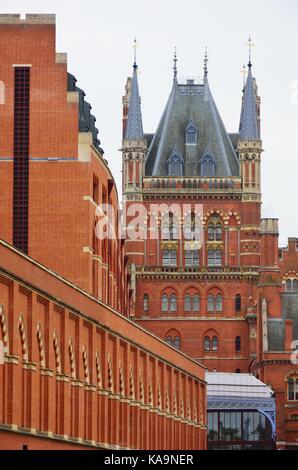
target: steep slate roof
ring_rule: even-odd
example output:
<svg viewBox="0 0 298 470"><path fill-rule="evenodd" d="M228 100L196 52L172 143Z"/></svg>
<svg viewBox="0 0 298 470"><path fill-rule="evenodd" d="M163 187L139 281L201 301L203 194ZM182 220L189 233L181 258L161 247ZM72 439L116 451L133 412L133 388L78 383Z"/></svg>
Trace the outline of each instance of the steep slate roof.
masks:
<svg viewBox="0 0 298 470"><path fill-rule="evenodd" d="M215 176L239 176L239 161L230 138L225 128L211 93L207 78L205 78L204 84L196 84L189 80L186 84L180 84L175 80L166 106L148 151L145 170L146 176L168 176L168 160L175 146L184 160L184 176L200 176L200 161L207 148L215 160ZM191 119L198 129L197 145L185 145L185 130Z"/></svg>
<svg viewBox="0 0 298 470"><path fill-rule="evenodd" d="M241 110L240 126L239 131L240 135L240 139L260 139L257 121L257 115L256 96L252 74L251 67L251 63L248 64L249 69L246 84L244 90L242 112Z"/></svg>
<svg viewBox="0 0 298 470"><path fill-rule="evenodd" d="M128 113L125 134L125 139L139 140L144 138L142 121L141 104L139 93L138 81L137 74L137 66L135 62L134 67L132 82L131 87L131 93Z"/></svg>

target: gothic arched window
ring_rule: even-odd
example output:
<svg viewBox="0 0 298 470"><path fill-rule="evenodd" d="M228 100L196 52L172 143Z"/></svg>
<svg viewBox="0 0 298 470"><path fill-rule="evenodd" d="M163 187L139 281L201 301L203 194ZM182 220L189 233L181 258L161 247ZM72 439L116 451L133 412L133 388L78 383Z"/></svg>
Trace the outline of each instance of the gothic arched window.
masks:
<svg viewBox="0 0 298 470"><path fill-rule="evenodd" d="M196 145L197 141L197 131L198 133L197 127L193 120L190 120L187 125L185 131L186 140L186 145Z"/></svg>
<svg viewBox="0 0 298 470"><path fill-rule="evenodd" d="M294 378L289 378L288 381L288 400L291 401L298 401L298 377Z"/></svg>
<svg viewBox="0 0 298 470"><path fill-rule="evenodd" d="M223 308L223 298L221 294L217 294L216 297L216 312L222 312Z"/></svg>
<svg viewBox="0 0 298 470"><path fill-rule="evenodd" d="M168 312L169 303L168 296L167 294L163 294L162 297L162 311L164 312Z"/></svg>
<svg viewBox="0 0 298 470"><path fill-rule="evenodd" d="M186 312L190 312L191 310L191 295L187 293L185 296L184 301L184 311Z"/></svg>
<svg viewBox="0 0 298 470"><path fill-rule="evenodd" d="M212 341L212 351L218 351L218 340L217 336L213 336Z"/></svg>
<svg viewBox="0 0 298 470"><path fill-rule="evenodd" d="M176 148L175 147L168 160L168 175L171 176L182 176L183 174L183 164L184 162L182 157Z"/></svg>
<svg viewBox="0 0 298 470"><path fill-rule="evenodd" d="M194 294L193 299L193 311L195 312L199 312L200 310L200 298L198 294Z"/></svg>
<svg viewBox="0 0 298 470"><path fill-rule="evenodd" d="M209 294L208 296L207 307L207 311L209 312L213 312L214 310L214 298L213 294Z"/></svg>
<svg viewBox="0 0 298 470"><path fill-rule="evenodd" d="M201 176L211 177L215 175L215 160L211 153L206 152L200 161L200 172Z"/></svg>
<svg viewBox="0 0 298 470"><path fill-rule="evenodd" d="M209 336L205 336L204 341L204 350L206 351L210 351L210 340Z"/></svg>
<svg viewBox="0 0 298 470"><path fill-rule="evenodd" d="M170 311L172 312L176 312L177 310L177 299L176 294L171 294L170 301Z"/></svg>
<svg viewBox="0 0 298 470"><path fill-rule="evenodd" d="M174 348L175 348L179 350L181 346L181 341L179 336L176 336L174 339Z"/></svg>

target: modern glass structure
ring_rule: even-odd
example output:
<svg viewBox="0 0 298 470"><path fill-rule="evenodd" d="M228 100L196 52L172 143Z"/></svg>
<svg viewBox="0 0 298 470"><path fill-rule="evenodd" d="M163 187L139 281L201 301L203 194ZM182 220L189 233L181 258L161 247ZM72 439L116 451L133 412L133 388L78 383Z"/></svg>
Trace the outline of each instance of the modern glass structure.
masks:
<svg viewBox="0 0 298 470"><path fill-rule="evenodd" d="M208 449L216 450L217 449L251 450L256 449L275 449L275 401L273 393L271 389L260 381L251 374L231 373L218 373L214 372L206 374L207 385L208 413Z"/></svg>

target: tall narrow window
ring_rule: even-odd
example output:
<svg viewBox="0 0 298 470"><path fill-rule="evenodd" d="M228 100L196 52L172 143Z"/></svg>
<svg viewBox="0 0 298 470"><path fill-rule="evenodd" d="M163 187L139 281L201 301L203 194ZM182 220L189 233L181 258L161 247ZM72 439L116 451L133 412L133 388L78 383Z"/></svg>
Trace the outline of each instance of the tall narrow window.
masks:
<svg viewBox="0 0 298 470"><path fill-rule="evenodd" d="M177 298L175 294L172 294L170 298L170 311L172 312L176 312L177 310Z"/></svg>
<svg viewBox="0 0 298 470"><path fill-rule="evenodd" d="M235 351L237 352L241 352L241 337L239 336L238 335L235 339Z"/></svg>
<svg viewBox="0 0 298 470"><path fill-rule="evenodd" d="M221 241L222 239L222 225L219 223L217 223L215 229L215 235L216 241Z"/></svg>
<svg viewBox="0 0 298 470"><path fill-rule="evenodd" d="M144 312L148 312L149 310L149 298L148 294L145 294L143 298L143 306Z"/></svg>
<svg viewBox="0 0 298 470"><path fill-rule="evenodd" d="M216 312L222 312L223 308L223 298L221 294L217 294L216 299Z"/></svg>
<svg viewBox="0 0 298 470"><path fill-rule="evenodd" d="M181 346L181 342L180 337L176 336L174 339L174 347L179 350Z"/></svg>
<svg viewBox="0 0 298 470"><path fill-rule="evenodd" d="M296 292L298 291L298 280L296 279L294 279L293 282L293 291Z"/></svg>
<svg viewBox="0 0 298 470"><path fill-rule="evenodd" d="M235 309L237 313L241 312L241 295L239 294L237 294L235 300Z"/></svg>
<svg viewBox="0 0 298 470"><path fill-rule="evenodd" d="M286 290L287 292L291 292L292 290L292 281L291 279L287 279L286 282Z"/></svg>
<svg viewBox="0 0 298 470"><path fill-rule="evenodd" d="M162 297L162 312L168 312L169 304L168 296L167 294L163 294Z"/></svg>
<svg viewBox="0 0 298 470"><path fill-rule="evenodd" d="M209 336L205 336L204 341L204 350L206 351L210 351L210 340Z"/></svg>
<svg viewBox="0 0 298 470"><path fill-rule="evenodd" d="M199 312L200 310L200 298L198 294L194 294L193 299L193 311L195 312Z"/></svg>
<svg viewBox="0 0 298 470"><path fill-rule="evenodd" d="M295 400L295 380L293 379L289 379L288 382L288 400Z"/></svg>
<svg viewBox="0 0 298 470"><path fill-rule="evenodd" d="M191 310L191 296L190 294L186 294L185 296L184 303L184 308L185 312L190 312Z"/></svg>
<svg viewBox="0 0 298 470"><path fill-rule="evenodd" d="M213 294L209 294L208 296L207 307L207 311L210 312L214 312L214 298Z"/></svg>
<svg viewBox="0 0 298 470"><path fill-rule="evenodd" d="M30 92L30 67L15 67L14 98L14 162L13 185L13 245L28 254L28 208L29 166L29 114Z"/></svg>
<svg viewBox="0 0 298 470"><path fill-rule="evenodd" d="M212 341L212 351L218 351L218 340L217 336L213 336Z"/></svg>

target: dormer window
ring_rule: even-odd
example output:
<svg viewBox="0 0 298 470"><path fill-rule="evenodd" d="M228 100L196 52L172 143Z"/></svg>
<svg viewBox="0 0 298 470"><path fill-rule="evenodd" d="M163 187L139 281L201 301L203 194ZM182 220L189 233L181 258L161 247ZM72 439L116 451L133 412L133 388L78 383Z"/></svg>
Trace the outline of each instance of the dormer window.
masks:
<svg viewBox="0 0 298 470"><path fill-rule="evenodd" d="M174 148L170 157L168 160L168 175L171 176L182 176L183 174L183 164L184 162L182 157L176 148Z"/></svg>
<svg viewBox="0 0 298 470"><path fill-rule="evenodd" d="M210 177L214 176L215 174L215 160L211 153L206 151L200 161L200 170L201 176Z"/></svg>
<svg viewBox="0 0 298 470"><path fill-rule="evenodd" d="M193 120L190 120L187 125L186 128L185 132L186 134L186 145L196 145L197 143L197 138L198 130L196 125Z"/></svg>

